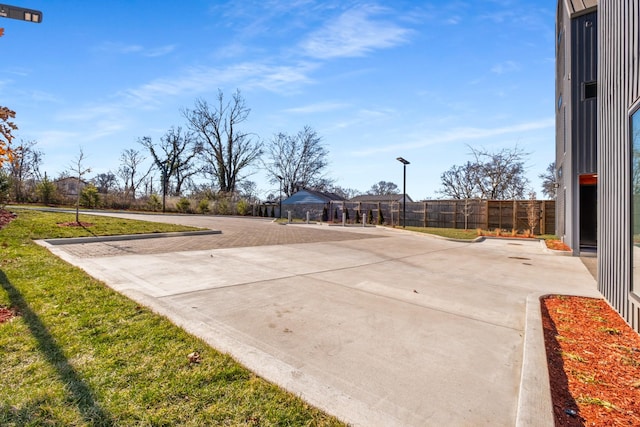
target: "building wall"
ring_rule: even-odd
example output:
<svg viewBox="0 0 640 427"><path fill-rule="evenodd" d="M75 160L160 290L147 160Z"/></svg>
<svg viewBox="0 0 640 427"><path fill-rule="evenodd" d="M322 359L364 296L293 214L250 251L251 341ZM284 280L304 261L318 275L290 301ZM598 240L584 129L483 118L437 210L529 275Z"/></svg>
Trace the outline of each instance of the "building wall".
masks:
<svg viewBox="0 0 640 427"><path fill-rule="evenodd" d="M597 12L593 7L577 10L572 3L559 0L556 21L556 174L558 179L556 232L574 251L577 256L580 250L580 210L580 192L579 175L584 174L595 174L597 170L597 98L586 98L585 85L597 81Z"/></svg>
<svg viewBox="0 0 640 427"><path fill-rule="evenodd" d="M598 161L599 179L598 196L599 200L598 259L598 289L612 305L636 330L640 331L640 289L634 289L632 284L631 175L630 115L637 106L640 97L639 34L640 0L612 0L599 2L599 36L598 139L600 152Z"/></svg>

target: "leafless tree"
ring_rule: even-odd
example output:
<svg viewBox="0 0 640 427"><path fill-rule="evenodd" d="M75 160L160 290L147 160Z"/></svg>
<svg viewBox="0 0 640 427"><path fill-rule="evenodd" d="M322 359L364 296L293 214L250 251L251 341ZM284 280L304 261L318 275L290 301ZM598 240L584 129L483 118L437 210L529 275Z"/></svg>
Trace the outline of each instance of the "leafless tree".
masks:
<svg viewBox="0 0 640 427"><path fill-rule="evenodd" d="M79 217L79 209L81 193L81 187L82 179L86 174L91 172L91 168L87 168L84 164L86 159L82 148L80 148L78 156L74 159L72 163L69 167L70 175L77 179L77 184L76 211L75 219L76 217L76 223L80 224Z"/></svg>
<svg viewBox="0 0 640 427"><path fill-rule="evenodd" d="M476 165L469 162L461 166L455 165L441 175L442 190L437 191L447 197L457 199L469 199L479 197L477 186L477 170Z"/></svg>
<svg viewBox="0 0 640 427"><path fill-rule="evenodd" d="M161 179L163 199L163 212L165 212L166 204L166 196L170 189L170 183L172 178L176 181L175 194L180 194L182 186L186 179L197 173L194 163L194 158L200 150L199 146L193 137L190 133L183 133L181 127L172 128L161 138L160 144L157 145L153 143L150 137L141 137L138 142L149 150L155 165L161 175Z"/></svg>
<svg viewBox="0 0 640 427"><path fill-rule="evenodd" d="M319 189L329 186L331 182L323 174L328 164L328 151L322 143L321 137L310 126L306 126L295 135L289 135L285 133L277 133L271 140L268 146L268 159L264 166L268 173L273 184L281 181L283 194L290 196L300 188L310 188Z"/></svg>
<svg viewBox="0 0 640 427"><path fill-rule="evenodd" d="M124 195L127 200L131 198L135 200L136 196L136 191L149 175L152 169L151 167L144 168L143 164L146 159L142 153L134 149L124 149L120 156L120 165L118 171L118 176L123 180L124 186Z"/></svg>
<svg viewBox="0 0 640 427"><path fill-rule="evenodd" d="M551 162L548 166L545 172L538 176L542 181L542 193L549 199L554 199L556 196L557 183L555 167L555 162Z"/></svg>
<svg viewBox="0 0 640 427"><path fill-rule="evenodd" d="M474 160L462 166L454 166L441 175L443 187L439 192L446 196L459 199L472 198L479 198L493 200L518 199L523 198L529 182L525 176L525 157L529 154L517 147L510 149L502 149L496 152L491 152L470 147Z"/></svg>
<svg viewBox="0 0 640 427"><path fill-rule="evenodd" d="M262 145L259 141L255 141L249 134L240 130L240 126L247 120L250 111L239 91L235 92L230 101L225 102L223 92L219 90L215 105L211 106L203 99L197 99L193 110L185 109L183 114L189 124L190 130L194 132L202 149L202 154L205 165L203 171L217 182L219 191L226 193L232 193L236 191L237 184L244 178L241 174L259 159L262 154Z"/></svg>
<svg viewBox="0 0 640 427"><path fill-rule="evenodd" d="M7 163L8 173L10 178L13 195L13 199L19 202L27 201L29 195L35 196L35 187L36 183L41 177L39 168L42 163L43 153L36 148L37 141L21 141L19 145L13 147L11 160Z"/></svg>
<svg viewBox="0 0 640 427"><path fill-rule="evenodd" d="M94 177L93 182L98 192L104 194L108 193L112 190L117 187L117 178L113 173L109 171L109 172L99 174Z"/></svg>
<svg viewBox="0 0 640 427"><path fill-rule="evenodd" d="M400 194L400 190L396 184L392 182L383 181L379 181L379 182L373 185L367 192L367 194L372 195L385 195Z"/></svg>

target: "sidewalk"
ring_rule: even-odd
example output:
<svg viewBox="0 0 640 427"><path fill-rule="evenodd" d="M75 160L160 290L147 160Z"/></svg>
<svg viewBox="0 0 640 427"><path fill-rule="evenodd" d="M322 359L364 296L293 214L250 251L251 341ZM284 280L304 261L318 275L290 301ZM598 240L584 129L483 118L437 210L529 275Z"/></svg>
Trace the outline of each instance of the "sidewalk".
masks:
<svg viewBox="0 0 640 427"><path fill-rule="evenodd" d="M227 352L251 370L351 424L366 426L482 426L543 425L548 394L546 363L539 319L538 295L553 293L599 296L594 279L579 258L553 256L543 252L538 242L490 240L480 243L461 243L378 228L349 228L308 225L278 225L262 220L190 216L151 216L145 219L182 223L220 230L222 234L48 246L51 251L117 290L159 312L222 351Z"/></svg>

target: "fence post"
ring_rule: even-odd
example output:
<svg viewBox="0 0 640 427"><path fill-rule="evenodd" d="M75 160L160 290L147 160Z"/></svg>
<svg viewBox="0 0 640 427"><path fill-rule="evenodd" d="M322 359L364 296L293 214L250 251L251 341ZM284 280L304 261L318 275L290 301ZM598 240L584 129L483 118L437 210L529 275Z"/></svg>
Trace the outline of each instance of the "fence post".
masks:
<svg viewBox="0 0 640 427"><path fill-rule="evenodd" d="M484 229L487 230L489 229L489 219L490 211L489 200L485 200L485 213L486 211L485 220L485 225Z"/></svg>
<svg viewBox="0 0 640 427"><path fill-rule="evenodd" d="M542 203L541 201L542 205L540 208L541 217L540 220L540 234L547 234L547 205L543 199Z"/></svg>
<svg viewBox="0 0 640 427"><path fill-rule="evenodd" d="M427 207L427 203L425 200L424 205L424 219L423 223L425 228L429 227L428 226L428 222Z"/></svg>

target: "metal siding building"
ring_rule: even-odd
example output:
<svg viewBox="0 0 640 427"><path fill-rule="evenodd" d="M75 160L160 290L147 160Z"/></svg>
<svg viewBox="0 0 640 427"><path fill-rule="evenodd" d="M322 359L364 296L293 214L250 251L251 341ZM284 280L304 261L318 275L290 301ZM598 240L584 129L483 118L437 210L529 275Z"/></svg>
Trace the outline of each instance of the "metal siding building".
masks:
<svg viewBox="0 0 640 427"><path fill-rule="evenodd" d="M596 197L597 169L597 38L597 0L559 0L556 21L556 157L557 201L556 232L573 250L574 255L579 255L582 248L595 248L597 244L597 201Z"/></svg>
<svg viewBox="0 0 640 427"><path fill-rule="evenodd" d="M600 201L599 214L598 286L600 291L611 304L636 330L640 332L640 257L636 256L636 274L634 279L634 263L633 226L638 227L638 212L633 213L632 174L638 167L637 158L634 154L634 136L631 131L631 121L640 103L640 53L639 40L640 0L601 0L599 8L599 80L598 97L599 101L598 116L599 128L598 132L599 154L598 166L600 181L598 196Z"/></svg>

